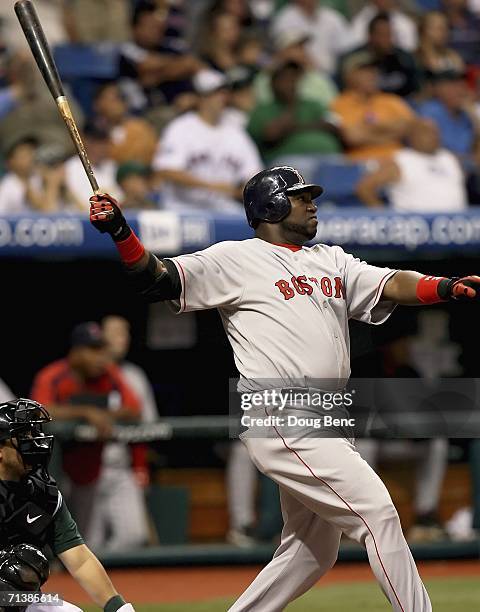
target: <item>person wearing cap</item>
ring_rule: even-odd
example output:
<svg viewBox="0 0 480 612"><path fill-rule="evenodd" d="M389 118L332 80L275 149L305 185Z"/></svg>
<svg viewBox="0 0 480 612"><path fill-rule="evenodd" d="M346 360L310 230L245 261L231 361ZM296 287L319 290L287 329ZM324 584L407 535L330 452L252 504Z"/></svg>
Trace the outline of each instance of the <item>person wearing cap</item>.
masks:
<svg viewBox="0 0 480 612"><path fill-rule="evenodd" d="M294 62L300 65L303 69L303 73L299 83L299 94L302 99L312 100L327 107L337 94L337 88L332 78L325 72L319 69L312 60L308 50L308 44L310 40L310 35L307 31L300 29L294 29L279 32L274 41L274 52L271 63L266 69L261 71L255 81L255 89L258 102L270 102L274 99L271 87L271 73L279 66L285 63Z"/></svg>
<svg viewBox="0 0 480 612"><path fill-rule="evenodd" d="M129 161L119 165L116 176L116 180L122 191L123 197L120 202L122 209L134 209L139 210L152 209L156 209L157 205L155 199L151 182L152 172L151 167L138 161Z"/></svg>
<svg viewBox="0 0 480 612"><path fill-rule="evenodd" d="M341 134L349 157L356 160L383 159L389 158L402 147L402 142L415 115L409 106L400 96L379 91L379 72L374 58L369 51L353 55L345 61L342 74L346 88L333 102L331 109L339 118Z"/></svg>
<svg viewBox="0 0 480 612"><path fill-rule="evenodd" d="M31 395L32 399L44 404L56 421L82 421L94 427L98 438L94 441L64 445L62 456L63 470L65 474L70 507L81 532L89 543L90 521L97 494L97 486L101 471L105 441L111 435L113 426L116 421L138 422L140 413L139 400L126 382L118 368L110 362L100 326L93 321L77 325L72 331L70 348L66 357L47 365L38 372L34 380Z"/></svg>
<svg viewBox="0 0 480 612"><path fill-rule="evenodd" d="M367 43L351 51L340 59L337 78L341 85L342 69L345 62L358 53L370 52L374 59L379 70L380 88L383 92L396 94L403 97L407 97L419 89L419 72L413 55L395 45L393 35L393 31L390 14L386 13L379 13L368 23L368 38Z"/></svg>
<svg viewBox="0 0 480 612"><path fill-rule="evenodd" d="M119 198L120 192L115 179L117 165L110 155L110 137L108 131L104 128L91 122L84 127L83 134L86 149L88 153L96 178L101 190L112 190ZM74 155L65 162L65 183L70 192L74 194L77 199L84 202L90 197L92 189L82 165L81 161L78 155Z"/></svg>
<svg viewBox="0 0 480 612"><path fill-rule="evenodd" d="M272 102L258 105L251 114L248 130L257 143L265 160L270 164L273 160L291 155L326 154L341 152L340 143L336 136L337 131L336 127L328 113L327 107L311 100L303 99L299 93L299 84L303 74L303 67L293 62L289 62L278 67L272 74L271 82L274 98Z"/></svg>
<svg viewBox="0 0 480 612"><path fill-rule="evenodd" d="M277 39L282 35L293 30L309 33L308 51L312 61L318 69L328 73L333 74L338 56L344 52L349 41L347 21L340 13L333 9L323 5L316 0L290 0L288 4L277 14L272 23L272 30L273 38Z"/></svg>
<svg viewBox="0 0 480 612"><path fill-rule="evenodd" d="M211 70L201 70L195 75L193 82L198 98L197 109L174 119L166 128L159 142L153 165L157 178L162 181L162 203L164 208L174 210L186 209L199 212L207 210L231 213L242 210L238 202L244 185L250 175L263 167L258 152L254 143L243 129L223 122L223 116L228 100L228 80L222 73Z"/></svg>

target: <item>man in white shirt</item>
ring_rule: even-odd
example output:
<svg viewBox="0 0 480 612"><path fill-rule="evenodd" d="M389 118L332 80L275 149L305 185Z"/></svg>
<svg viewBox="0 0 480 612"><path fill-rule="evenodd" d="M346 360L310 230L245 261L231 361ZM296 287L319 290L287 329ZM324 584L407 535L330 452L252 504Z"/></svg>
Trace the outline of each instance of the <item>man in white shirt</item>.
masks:
<svg viewBox="0 0 480 612"><path fill-rule="evenodd" d="M201 212L206 210L230 213L241 212L241 206L239 202L243 187L251 174L258 171L263 167L255 145L243 128L223 122L223 118L228 99L227 78L219 72L208 70L201 70L194 78L194 87L198 96L197 110L185 114L173 120L166 128L159 142L158 149L153 162L153 167L162 183L164 208L177 211L185 210Z"/></svg>
<svg viewBox="0 0 480 612"><path fill-rule="evenodd" d="M397 0L371 0L354 18L351 23L350 30L347 37L349 49L367 43L368 37L368 28L371 21L378 13L383 13L389 16L392 29L394 45L405 51L412 52L416 51L418 43L417 27L414 20L399 10Z"/></svg>
<svg viewBox="0 0 480 612"><path fill-rule="evenodd" d="M303 32L309 35L308 50L313 62L318 69L332 74L335 70L337 58L346 50L349 39L347 22L342 15L333 9L319 5L318 0L290 0L289 4L278 13L273 22L272 27L274 40L278 40L283 34L295 30Z"/></svg>
<svg viewBox="0 0 480 612"><path fill-rule="evenodd" d="M377 170L363 177L357 187L357 194L364 203L372 207L383 207L383 202L378 193L382 188L386 190L390 203L395 210L421 213L436 212L461 212L467 208L467 197L463 172L457 158L449 151L440 147L440 137L437 125L431 119L418 119L413 122L408 137L409 146L395 153L392 159L382 163Z"/></svg>
<svg viewBox="0 0 480 612"><path fill-rule="evenodd" d="M87 124L83 131L86 149L93 167L96 178L101 190L106 189L110 189L120 198L121 191L116 182L116 177L117 165L109 156L110 141L108 132L92 124ZM65 162L65 181L68 189L80 200L84 202L91 196L92 192L90 184L84 171L79 157L75 155Z"/></svg>

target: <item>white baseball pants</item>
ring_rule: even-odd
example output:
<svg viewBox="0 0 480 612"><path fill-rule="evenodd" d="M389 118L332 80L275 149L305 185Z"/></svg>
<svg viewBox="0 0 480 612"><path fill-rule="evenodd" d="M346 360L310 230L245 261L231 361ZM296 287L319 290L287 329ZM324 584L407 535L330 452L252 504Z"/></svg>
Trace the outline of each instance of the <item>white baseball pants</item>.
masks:
<svg viewBox="0 0 480 612"><path fill-rule="evenodd" d="M245 437L245 443L253 460L259 469L279 484L284 521L281 542L272 559L230 609L230 612L275 612L283 610L287 604L304 593L318 581L336 562L341 533L366 547L370 564L377 580L393 609L398 612L431 612L432 606L402 532L398 515L386 487L375 472L360 456L351 442L343 438L309 438L295 439L283 438L279 434L274 437Z"/></svg>

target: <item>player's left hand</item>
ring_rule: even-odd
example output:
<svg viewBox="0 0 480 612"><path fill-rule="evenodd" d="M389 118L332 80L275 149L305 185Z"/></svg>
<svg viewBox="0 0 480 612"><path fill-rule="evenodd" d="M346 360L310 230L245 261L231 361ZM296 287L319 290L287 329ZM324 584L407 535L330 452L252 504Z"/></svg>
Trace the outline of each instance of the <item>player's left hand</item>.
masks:
<svg viewBox="0 0 480 612"><path fill-rule="evenodd" d="M474 300L475 299L480 299L480 276L471 275L464 277L458 277L450 278L440 290L439 286L439 295L444 299L450 299L462 301Z"/></svg>

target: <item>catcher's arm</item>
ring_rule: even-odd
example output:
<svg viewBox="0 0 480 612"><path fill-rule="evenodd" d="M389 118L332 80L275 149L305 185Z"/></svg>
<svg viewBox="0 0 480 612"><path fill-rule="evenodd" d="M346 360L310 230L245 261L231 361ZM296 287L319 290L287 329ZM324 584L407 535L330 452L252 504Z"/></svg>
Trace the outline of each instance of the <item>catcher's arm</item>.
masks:
<svg viewBox="0 0 480 612"><path fill-rule="evenodd" d="M110 234L119 252L120 258L125 265L132 284L136 290L151 302L177 299L181 294L181 281L175 265L169 260L162 260L146 250L138 238L130 228L116 200L107 194L101 194L90 197L90 221L95 228L102 233Z"/></svg>
<svg viewBox="0 0 480 612"><path fill-rule="evenodd" d="M405 305L426 305L450 300L465 301L480 298L480 276L452 277L454 278L427 276L411 271L399 271L388 280L383 289L382 299Z"/></svg>
<svg viewBox="0 0 480 612"><path fill-rule="evenodd" d="M103 608L105 612L134 612L133 606L125 601L118 593L115 589L103 566L97 558L84 543L63 552L58 555L60 559L72 576L89 595L96 604Z"/></svg>

